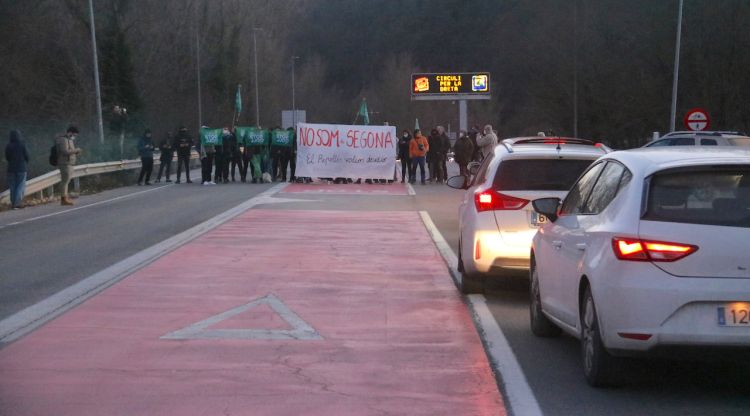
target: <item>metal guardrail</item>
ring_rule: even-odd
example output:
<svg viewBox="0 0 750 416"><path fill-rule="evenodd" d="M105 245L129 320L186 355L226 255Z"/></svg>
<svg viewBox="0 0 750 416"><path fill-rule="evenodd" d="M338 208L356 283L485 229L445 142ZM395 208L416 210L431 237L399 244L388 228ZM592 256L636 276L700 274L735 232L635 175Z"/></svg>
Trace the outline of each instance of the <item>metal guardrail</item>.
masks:
<svg viewBox="0 0 750 416"><path fill-rule="evenodd" d="M126 160L96 163L75 166L72 179L83 177L128 170L137 169L141 167L141 163L140 159L133 159L131 160ZM42 197L45 190L50 190L50 196L54 195L54 186L61 182L61 176L58 168L52 171L26 181L26 195L37 193L42 193ZM0 194L0 204L10 205L10 192L7 190ZM198 152L192 151L190 160L194 160L199 158ZM158 166L160 161L156 152L154 159L154 166ZM173 161L177 160L176 155Z"/></svg>

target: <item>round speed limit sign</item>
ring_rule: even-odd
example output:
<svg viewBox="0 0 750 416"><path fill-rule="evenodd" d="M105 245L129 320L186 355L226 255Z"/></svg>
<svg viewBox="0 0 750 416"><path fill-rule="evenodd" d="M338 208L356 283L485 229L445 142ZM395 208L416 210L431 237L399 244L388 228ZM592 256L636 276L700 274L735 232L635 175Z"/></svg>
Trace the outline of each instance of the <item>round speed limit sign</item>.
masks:
<svg viewBox="0 0 750 416"><path fill-rule="evenodd" d="M694 131L704 131L710 127L710 118L708 112L704 109L700 108L696 108L687 112L684 119L684 124L689 130Z"/></svg>

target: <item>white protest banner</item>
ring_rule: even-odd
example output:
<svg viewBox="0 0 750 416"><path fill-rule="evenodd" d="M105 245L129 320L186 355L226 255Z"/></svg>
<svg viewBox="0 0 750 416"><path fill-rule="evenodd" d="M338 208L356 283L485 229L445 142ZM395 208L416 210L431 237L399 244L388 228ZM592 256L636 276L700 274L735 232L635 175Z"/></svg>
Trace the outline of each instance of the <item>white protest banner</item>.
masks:
<svg viewBox="0 0 750 416"><path fill-rule="evenodd" d="M297 131L297 153L296 176L300 177L327 178L338 178L393 179L396 156L396 130L394 126L335 125L299 123Z"/></svg>

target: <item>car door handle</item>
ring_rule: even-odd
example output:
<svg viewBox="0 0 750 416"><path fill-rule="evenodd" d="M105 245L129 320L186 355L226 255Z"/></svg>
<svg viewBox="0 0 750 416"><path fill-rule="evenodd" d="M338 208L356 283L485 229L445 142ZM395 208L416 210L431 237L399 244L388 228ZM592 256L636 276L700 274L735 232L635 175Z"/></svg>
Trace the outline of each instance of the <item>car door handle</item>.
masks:
<svg viewBox="0 0 750 416"><path fill-rule="evenodd" d="M577 245L576 243L576 248L581 251L585 251L587 247L588 246L584 243L578 243Z"/></svg>
<svg viewBox="0 0 750 416"><path fill-rule="evenodd" d="M560 249L561 248L563 243L559 240L554 240L556 241L552 241L551 245L555 248L558 249Z"/></svg>

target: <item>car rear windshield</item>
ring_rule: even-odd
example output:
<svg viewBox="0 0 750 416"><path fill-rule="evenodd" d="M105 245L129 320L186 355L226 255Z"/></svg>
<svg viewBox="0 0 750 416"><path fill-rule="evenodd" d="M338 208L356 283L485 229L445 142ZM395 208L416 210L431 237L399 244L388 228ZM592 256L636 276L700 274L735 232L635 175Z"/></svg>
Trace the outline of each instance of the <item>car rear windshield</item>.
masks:
<svg viewBox="0 0 750 416"><path fill-rule="evenodd" d="M651 179L648 194L646 211L642 219L659 221L742 227L750 227L750 166L732 167L734 168L718 167L710 169L675 171L656 174Z"/></svg>
<svg viewBox="0 0 750 416"><path fill-rule="evenodd" d="M568 191L578 178L594 160L566 159L512 159L500 162L494 181L495 190L531 190L554 191Z"/></svg>

